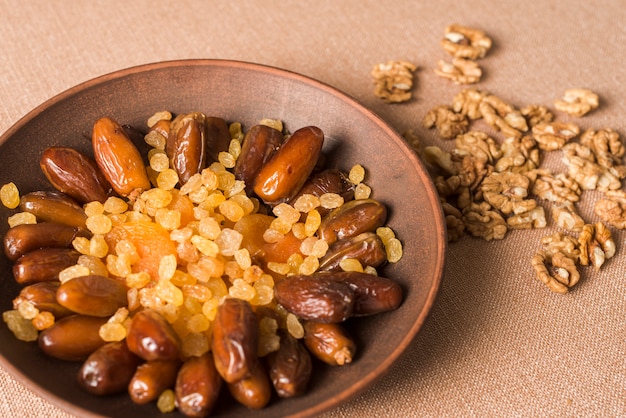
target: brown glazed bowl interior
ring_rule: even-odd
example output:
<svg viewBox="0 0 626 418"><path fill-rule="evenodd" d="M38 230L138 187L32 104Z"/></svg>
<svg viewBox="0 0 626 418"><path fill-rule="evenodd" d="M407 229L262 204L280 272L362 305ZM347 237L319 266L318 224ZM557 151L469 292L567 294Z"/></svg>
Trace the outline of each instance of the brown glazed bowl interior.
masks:
<svg viewBox="0 0 626 418"><path fill-rule="evenodd" d="M397 280L404 289L405 299L399 309L392 312L350 320L348 325L358 344L358 353L353 363L343 367L316 366L308 394L288 400L274 399L264 410L252 411L236 404L225 393L212 415L227 417L243 417L312 416L336 406L357 394L386 372L407 347L422 326L435 301L443 274L446 245L445 226L435 190L425 168L399 135L377 116L334 88L303 76L275 68L235 61L209 60L185 60L151 64L118 71L81 84L51 99L29 113L0 137L0 185L13 181L22 193L52 189L37 165L41 154L48 146L70 146L92 155L89 138L94 121L105 115L124 123L144 129L147 118L157 111L166 109L174 113L198 111L249 127L264 118L282 119L291 133L302 126L315 125L322 129L327 137L325 148L329 166L347 169L360 162L368 172L366 181L373 189L373 197L385 203L389 209L388 224L403 242L404 255L400 262L384 267L380 274ZM127 394L96 398L77 387L76 375L80 365L49 358L42 354L36 344L17 341L4 324L0 324L0 365L33 391L54 404L78 416L151 417L160 415L155 404L140 406L133 404ZM0 258L0 308L3 312L12 308L12 300L21 290L12 277L11 263L3 254ZM6 218L15 212L1 206L0 234L4 236L8 228ZM178 411L167 417L183 416Z"/></svg>

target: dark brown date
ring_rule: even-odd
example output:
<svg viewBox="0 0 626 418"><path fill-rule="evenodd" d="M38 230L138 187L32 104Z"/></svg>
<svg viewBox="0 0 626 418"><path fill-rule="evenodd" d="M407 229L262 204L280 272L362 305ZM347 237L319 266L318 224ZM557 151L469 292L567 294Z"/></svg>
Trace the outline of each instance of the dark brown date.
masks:
<svg viewBox="0 0 626 418"><path fill-rule="evenodd" d="M14 310L15 308L16 310L20 303L27 301L33 304L38 310L52 313L56 319L71 315L73 312L58 303L56 297L56 293L61 283L54 281L49 282L41 282L26 286L22 289L17 297L13 301Z"/></svg>
<svg viewBox="0 0 626 418"><path fill-rule="evenodd" d="M95 201L104 202L112 193L111 185L93 159L72 148L64 147L50 147L45 150L40 159L40 166L44 174L52 185L58 190L70 196L83 204L88 202Z"/></svg>
<svg viewBox="0 0 626 418"><path fill-rule="evenodd" d="M176 403L179 410L185 415L191 417L207 417L217 402L222 384L222 380L216 369L211 353L209 352L199 357L192 357L186 360L182 365L178 373L175 385L175 389Z"/></svg>
<svg viewBox="0 0 626 418"><path fill-rule="evenodd" d="M83 361L98 348L106 343L99 335L99 330L102 325L107 322L107 318L102 318L80 315L72 315L59 320L51 327L44 330L39 334L38 341L38 345L45 354L51 357L68 361Z"/></svg>
<svg viewBox="0 0 626 418"><path fill-rule="evenodd" d="M353 316L362 316L385 312L393 310L399 307L403 299L403 291L399 284L395 281L387 278L365 273L355 272L334 272L330 273L319 273L313 276L319 277L327 275L338 281L346 284L351 288L354 293L355 297Z"/></svg>
<svg viewBox="0 0 626 418"><path fill-rule="evenodd" d="M128 386L128 391L131 399L134 403L141 404L145 404L156 400L164 390L174 386L180 365L180 361L168 361L157 360L146 362L138 366Z"/></svg>
<svg viewBox="0 0 626 418"><path fill-rule="evenodd" d="M180 339L173 328L161 314L154 310L146 309L135 314L130 324L126 340L128 346L130 350L141 358L147 361L160 360L178 360L180 353Z"/></svg>
<svg viewBox="0 0 626 418"><path fill-rule="evenodd" d="M105 117L99 119L94 123L92 135L92 145L96 163L114 190L120 195L134 200L141 192L151 187L147 174L142 156L136 146L132 141L123 127L111 118Z"/></svg>
<svg viewBox="0 0 626 418"><path fill-rule="evenodd" d="M97 395L110 395L122 392L126 390L140 361L140 359L130 351L124 341L118 342L111 342L104 345L91 354L80 369L78 375L78 382L87 392Z"/></svg>
<svg viewBox="0 0 626 418"><path fill-rule="evenodd" d="M31 284L39 282L52 281L58 280L59 274L62 270L76 264L81 254L72 249L62 248L42 248L44 249L35 250L28 253L19 258L13 266L13 274L16 281L20 284Z"/></svg>
<svg viewBox="0 0 626 418"><path fill-rule="evenodd" d="M242 145L241 153L237 161L234 169L234 173L237 179L245 182L248 195L252 190L253 182L261 168L277 150L283 141L283 136L281 132L275 129L265 125L255 125L249 129L244 138Z"/></svg>
<svg viewBox="0 0 626 418"><path fill-rule="evenodd" d="M233 383L249 375L257 361L258 327L258 320L251 307L247 301L234 298L227 298L218 308L213 327L212 349L215 363L218 372L227 383Z"/></svg>
<svg viewBox="0 0 626 418"><path fill-rule="evenodd" d="M178 116L170 123L170 131L167 140L170 144L167 145L167 149L172 153L169 156L172 166L177 173L181 184L185 184L191 176L199 172L205 167L207 158L206 121L206 116L198 112Z"/></svg>
<svg viewBox="0 0 626 418"><path fill-rule="evenodd" d="M89 275L74 278L63 283L57 291L56 296L58 303L70 310L79 314L101 317L108 317L112 315L121 307L127 306L128 302L126 286L114 279L98 275Z"/></svg>
<svg viewBox="0 0 626 418"><path fill-rule="evenodd" d="M20 210L31 213L35 215L39 221L50 222L86 229L86 215L82 207L70 196L60 192L44 191L37 191L23 195L20 200Z"/></svg>
<svg viewBox="0 0 626 418"><path fill-rule="evenodd" d="M355 236L336 241L329 249L324 257L320 261L319 270L324 271L341 271L340 263L342 259L350 258L359 260L363 266L379 267L387 261L387 255L381 239L374 232L366 232Z"/></svg>
<svg viewBox="0 0 626 418"><path fill-rule="evenodd" d="M262 409L269 403L272 393L272 387L266 371L260 362L257 361L251 371L250 375L236 382L227 384L228 389L232 396L236 400L241 404L251 409Z"/></svg>
<svg viewBox="0 0 626 418"><path fill-rule="evenodd" d="M228 151L231 139L228 125L225 120L219 117L207 116L206 119L206 132L208 155L212 161L218 161L218 153L224 151Z"/></svg>
<svg viewBox="0 0 626 418"><path fill-rule="evenodd" d="M323 194L328 193L334 193L343 197L345 202L352 200L354 195L354 185L349 181L348 177L343 171L336 169L327 169L313 173L305 183L298 193L288 201L293 202L299 197L304 194L310 194L319 197ZM323 216L331 210L320 207L316 210Z"/></svg>
<svg viewBox="0 0 626 418"><path fill-rule="evenodd" d="M373 199L361 199L350 201L335 209L323 218L319 230L319 236L330 244L338 240L355 236L361 233L374 231L385 223L387 216L387 210L385 205L380 202Z"/></svg>
<svg viewBox="0 0 626 418"><path fill-rule="evenodd" d="M310 321L306 321L304 325L305 334L304 343L311 354L320 360L332 366L341 366L352 362L356 352L356 344L345 328L338 324L327 324Z"/></svg>
<svg viewBox="0 0 626 418"><path fill-rule="evenodd" d="M280 332L280 345L278 350L271 353L267 356L269 376L276 391L279 397L284 398L289 398L305 394L312 372L312 361L309 353L301 341L293 337L287 332Z"/></svg>
<svg viewBox="0 0 626 418"><path fill-rule="evenodd" d="M297 130L288 138L259 171L254 182L253 190L261 199L270 204L288 200L298 193L301 188L309 177L320 156L324 140L324 134L318 127L308 126Z"/></svg>
<svg viewBox="0 0 626 418"><path fill-rule="evenodd" d="M4 238L4 248L5 254L11 261L15 261L24 255L34 250L45 248L70 248L73 240L77 237L91 237L89 230L57 223L45 222L33 224L23 224L12 227L7 232Z"/></svg>
<svg viewBox="0 0 626 418"><path fill-rule="evenodd" d="M290 276L275 284L275 298L286 310L303 319L327 323L335 323L344 321L352 315L355 297L353 292L348 285L327 277L315 277L303 275Z"/></svg>

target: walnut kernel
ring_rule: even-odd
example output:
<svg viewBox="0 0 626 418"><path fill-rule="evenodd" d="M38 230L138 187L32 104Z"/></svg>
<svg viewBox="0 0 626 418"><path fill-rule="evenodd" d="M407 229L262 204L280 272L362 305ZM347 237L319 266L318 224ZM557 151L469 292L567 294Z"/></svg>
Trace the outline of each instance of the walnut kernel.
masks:
<svg viewBox="0 0 626 418"><path fill-rule="evenodd" d="M425 128L431 128L436 127L441 138L448 139L453 139L458 135L467 132L469 125L468 119L464 115L454 112L449 106L441 105L432 109L427 113L422 122Z"/></svg>
<svg viewBox="0 0 626 418"><path fill-rule="evenodd" d="M560 149L570 140L579 135L580 129L577 125L558 122L552 122L550 123L540 123L532 127L532 132L533 136L537 142L540 149L547 151L552 151Z"/></svg>
<svg viewBox="0 0 626 418"><path fill-rule="evenodd" d="M503 239L507 232L508 228L506 222L503 217L486 202L472 203L463 211L463 220L467 231L475 237L480 237L487 241Z"/></svg>
<svg viewBox="0 0 626 418"><path fill-rule="evenodd" d="M413 73L418 68L413 64L406 61L388 61L390 62L377 64L373 69L371 73L374 78L375 89L374 94L386 102L391 103L400 103L410 100L412 96L411 90L413 86Z"/></svg>
<svg viewBox="0 0 626 418"><path fill-rule="evenodd" d="M527 173L539 167L540 163L540 155L536 141L530 136L526 135L521 137L510 137L505 139L501 146L502 155L497 161L495 165L495 169L500 172L507 171L522 173Z"/></svg>
<svg viewBox="0 0 626 418"><path fill-rule="evenodd" d="M531 263L536 273L538 279L542 282L552 291L556 293L567 293L568 289L576 284L580 278L580 274L576 267L575 261L564 254L560 252L556 252L550 256L540 250L531 258ZM550 265L554 271L551 275L548 265Z"/></svg>
<svg viewBox="0 0 626 418"><path fill-rule="evenodd" d="M577 212L574 203L566 201L561 204L554 205L551 209L552 218L557 226L570 231L578 232L582 231L585 221Z"/></svg>
<svg viewBox="0 0 626 418"><path fill-rule="evenodd" d="M460 58L454 58L451 63L441 60L438 63L435 73L439 76L450 80L456 84L474 84L479 82L482 76L482 70L477 63L468 59Z"/></svg>
<svg viewBox="0 0 626 418"><path fill-rule="evenodd" d="M474 59L483 58L492 46L492 41L483 31L462 26L457 24L449 25L445 30L445 35L441 42L442 46L446 52L455 57L460 58Z"/></svg>
<svg viewBox="0 0 626 418"><path fill-rule="evenodd" d="M626 193L622 190L617 190L613 191L606 191L603 198L597 201L594 206L594 211L600 218L603 222L618 229L626 229Z"/></svg>
<svg viewBox="0 0 626 418"><path fill-rule="evenodd" d="M486 96L488 94L475 89L465 89L458 93L452 100L452 107L453 111L464 115L471 120L474 120L482 118L482 114L480 111L480 104Z"/></svg>
<svg viewBox="0 0 626 418"><path fill-rule="evenodd" d="M520 109L521 114L526 118L528 124L531 128L536 125L540 123L548 123L553 121L554 116L547 107L538 105L529 105Z"/></svg>
<svg viewBox="0 0 626 418"><path fill-rule="evenodd" d="M565 112L574 116L581 117L599 106L599 99L598 95L587 89L576 88L574 89L569 89L565 91L563 98L559 99L554 102L555 108L560 111Z"/></svg>

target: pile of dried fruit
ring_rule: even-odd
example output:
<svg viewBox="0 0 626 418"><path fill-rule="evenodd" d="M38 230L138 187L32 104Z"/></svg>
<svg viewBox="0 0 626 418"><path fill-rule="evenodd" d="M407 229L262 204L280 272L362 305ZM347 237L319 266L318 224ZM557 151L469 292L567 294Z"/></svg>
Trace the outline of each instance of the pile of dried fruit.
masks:
<svg viewBox="0 0 626 418"><path fill-rule="evenodd" d="M456 241L467 233L486 240L503 239L510 230L547 227L546 206L549 210L554 224L563 231L543 238L542 249L536 253L531 262L539 280L556 292L563 293L577 283L580 276L577 267L591 265L597 270L615 254L616 248L609 228L626 229L626 194L622 189L622 182L626 175L623 157L626 152L617 132L608 128L582 130L577 124L555 121L554 114L547 106L532 104L519 108L484 90L466 88L457 93L450 104L437 105L423 117L423 127L436 130L440 139L455 141L452 151L438 146L421 147L419 138L410 130L404 137L432 168L432 176L442 203L450 241ZM435 72L460 84L479 83L482 73L474 61L485 57L493 42L483 31L458 25L449 25L440 44L454 59L453 64L441 62ZM563 97L554 101L555 109L575 117L582 117L599 106L599 96L588 89L576 88L565 91ZM585 221L576 208L583 191L598 190L604 195L595 202L594 211L600 220L594 223ZM541 166L545 152L560 152L566 172L553 172ZM479 121L483 122L493 131L480 129ZM500 133L502 140L492 136L493 132Z"/></svg>
<svg viewBox="0 0 626 418"><path fill-rule="evenodd" d="M94 159L73 149L56 147L45 150L39 164L56 191L35 191L21 195L12 182L0 189L2 204L18 211L8 219L11 227L4 238L5 255L14 263L14 277L24 288L14 300L14 309L3 313L3 319L19 340L37 341L44 353L57 359L84 362L77 379L92 394L127 393L139 405L155 401L162 412L177 409L189 416L207 416L225 384L235 400L251 408L264 408L275 391L280 398L304 394L316 359L334 366L351 363L357 346L342 322L354 317L394 310L402 303L403 291L396 281L378 276L376 268L401 259L403 246L386 223L387 207L371 197L363 166L356 165L348 172L318 167L324 140L323 131L311 126L286 134L280 121L265 120L243 132L241 125L195 112L174 117L168 112L159 112L149 119L146 135L106 117L96 121L93 130ZM147 167L132 139L139 135L150 147Z"/></svg>

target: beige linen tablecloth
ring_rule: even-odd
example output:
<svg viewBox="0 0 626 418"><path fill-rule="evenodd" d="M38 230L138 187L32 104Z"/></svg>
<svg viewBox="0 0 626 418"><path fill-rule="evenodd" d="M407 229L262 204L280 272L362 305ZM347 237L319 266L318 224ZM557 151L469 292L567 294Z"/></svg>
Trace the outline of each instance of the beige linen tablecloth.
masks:
<svg viewBox="0 0 626 418"><path fill-rule="evenodd" d="M129 66L171 59L208 58L243 60L285 68L320 80L348 93L380 116L401 133L412 128L426 145L450 146L421 125L425 113L435 105L446 104L463 88L433 74L438 60L449 58L439 44L447 25L457 23L484 30L493 40L493 47L479 63L485 72L481 82L473 87L490 92L517 107L535 103L551 107L567 88L584 87L600 94L600 107L583 118L568 118L556 111L557 119L574 121L584 129L612 128L626 138L626 77L624 49L626 42L626 4L621 1L395 1L189 1L94 1L0 0L0 133L4 131L34 107L58 93L88 79ZM625 231L613 230L618 252L599 272L583 267L581 282L565 295L554 294L536 280L530 262L541 237L557 230L550 221L547 230L510 231L504 240L488 242L467 236L449 246L446 272L438 301L421 332L385 377L351 401L326 413L327 417L367 416L388 417L431 416L588 416L616 417L626 415L626 281ZM370 72L375 64L392 60L407 60L417 65L412 101L390 106L374 96ZM0 417L69 417L66 413L37 396L0 369ZM590 192L578 207L588 222L598 221L592 210L596 194ZM491 135L500 142L503 137L493 131Z"/></svg>

